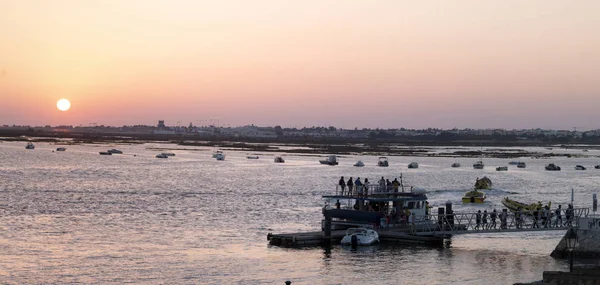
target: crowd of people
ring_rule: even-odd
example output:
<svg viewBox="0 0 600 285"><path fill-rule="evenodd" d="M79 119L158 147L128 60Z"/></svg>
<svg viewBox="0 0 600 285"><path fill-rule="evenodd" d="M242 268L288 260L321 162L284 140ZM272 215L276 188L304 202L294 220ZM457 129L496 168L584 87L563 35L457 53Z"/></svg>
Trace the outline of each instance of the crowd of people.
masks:
<svg viewBox="0 0 600 285"><path fill-rule="evenodd" d="M561 205L552 211L549 206L542 207L538 207L531 211L526 211L520 208L513 214L504 209L500 214L494 209L489 213L485 209L482 213L479 209L475 216L475 220L476 224L474 228L482 230L489 229L497 229L497 218L500 222L500 229L507 229L509 217L512 215L515 228L520 230L526 223L527 217L531 217L531 228L565 227L572 226L572 222L574 217L574 209L572 204L569 204L566 210L563 210ZM565 219L563 222L563 213L564 212Z"/></svg>
<svg viewBox="0 0 600 285"><path fill-rule="evenodd" d="M394 178L391 182L389 179L386 179L382 176L375 185L372 185L368 178L365 178L362 182L360 176L353 180L353 177L349 177L346 181L342 175L338 183L339 188L341 191L341 195L355 196L368 196L370 191L372 195L374 191L376 193L381 193L404 192L404 189L400 187L401 183L398 178Z"/></svg>

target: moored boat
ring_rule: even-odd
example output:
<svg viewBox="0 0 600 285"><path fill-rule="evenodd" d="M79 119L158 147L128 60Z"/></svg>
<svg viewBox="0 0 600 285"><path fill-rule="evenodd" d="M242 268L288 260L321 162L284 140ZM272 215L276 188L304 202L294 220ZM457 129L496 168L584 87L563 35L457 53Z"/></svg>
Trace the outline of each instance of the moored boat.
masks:
<svg viewBox="0 0 600 285"><path fill-rule="evenodd" d="M30 142L29 141L25 147L25 149L35 149L35 145L32 143Z"/></svg>
<svg viewBox="0 0 600 285"><path fill-rule="evenodd" d="M595 165L594 168L596 169L600 169L600 163L599 165Z"/></svg>
<svg viewBox="0 0 600 285"><path fill-rule="evenodd" d="M112 153L107 151L102 151L98 153L101 155L112 155Z"/></svg>
<svg viewBox="0 0 600 285"><path fill-rule="evenodd" d="M584 166L580 165L576 165L575 168L575 170L586 170L586 168Z"/></svg>
<svg viewBox="0 0 600 285"><path fill-rule="evenodd" d="M381 167L388 167L389 165L387 158L388 157L379 157L377 165Z"/></svg>
<svg viewBox="0 0 600 285"><path fill-rule="evenodd" d="M485 201L486 197L485 193L476 189L464 193L466 194L462 197L462 202L465 203L482 203Z"/></svg>
<svg viewBox="0 0 600 285"><path fill-rule="evenodd" d="M551 163L545 166L545 168L546 170L551 171L560 171L561 169L561 168L553 163Z"/></svg>
<svg viewBox="0 0 600 285"><path fill-rule="evenodd" d="M246 158L249 159L259 159L259 156L257 155L247 155Z"/></svg>
<svg viewBox="0 0 600 285"><path fill-rule="evenodd" d="M220 150L215 150L212 155L213 158L217 158L217 155L218 157L221 153L222 154L224 153Z"/></svg>
<svg viewBox="0 0 600 285"><path fill-rule="evenodd" d="M342 239L340 243L343 245L369 246L379 242L379 237L378 232L372 229L364 228L350 228L346 230L346 235Z"/></svg>
<svg viewBox="0 0 600 285"><path fill-rule="evenodd" d="M419 167L419 164L416 162L410 162L412 163L408 164L408 168L413 169L415 169Z"/></svg>
<svg viewBox="0 0 600 285"><path fill-rule="evenodd" d="M277 163L284 163L285 161L281 156L277 156L274 158L274 162Z"/></svg>
<svg viewBox="0 0 600 285"><path fill-rule="evenodd" d="M364 165L364 163L363 162L359 160L360 161L358 161L352 166L359 167L363 167Z"/></svg>
<svg viewBox="0 0 600 285"><path fill-rule="evenodd" d="M108 152L112 154L122 154L124 153L120 150L116 149L111 149L106 152Z"/></svg>
<svg viewBox="0 0 600 285"><path fill-rule="evenodd" d="M482 161L480 160L481 161L477 161L474 165L473 163L473 168L476 169L483 169L484 167L484 165Z"/></svg>
<svg viewBox="0 0 600 285"><path fill-rule="evenodd" d="M320 163L323 164L334 166L332 165L338 165L337 157L334 155L330 155L327 159L323 160L319 160Z"/></svg>
<svg viewBox="0 0 600 285"><path fill-rule="evenodd" d="M166 155L167 156L175 156L175 153L169 152L163 152L162 154Z"/></svg>
<svg viewBox="0 0 600 285"><path fill-rule="evenodd" d="M216 160L221 161L225 160L225 155L223 153L219 153L215 156Z"/></svg>
<svg viewBox="0 0 600 285"><path fill-rule="evenodd" d="M154 157L159 158L168 158L169 156L164 153L159 153L161 154L158 154Z"/></svg>
<svg viewBox="0 0 600 285"><path fill-rule="evenodd" d="M451 167L456 168L461 167L460 163L456 162L454 162L451 166Z"/></svg>
<svg viewBox="0 0 600 285"><path fill-rule="evenodd" d="M506 166L498 166L496 169L496 171L508 171L508 167Z"/></svg>
<svg viewBox="0 0 600 285"><path fill-rule="evenodd" d="M519 162L517 165L518 168L526 168L526 163L524 162Z"/></svg>
<svg viewBox="0 0 600 285"><path fill-rule="evenodd" d="M59 147L55 150L58 151L66 151L66 148L64 147Z"/></svg>

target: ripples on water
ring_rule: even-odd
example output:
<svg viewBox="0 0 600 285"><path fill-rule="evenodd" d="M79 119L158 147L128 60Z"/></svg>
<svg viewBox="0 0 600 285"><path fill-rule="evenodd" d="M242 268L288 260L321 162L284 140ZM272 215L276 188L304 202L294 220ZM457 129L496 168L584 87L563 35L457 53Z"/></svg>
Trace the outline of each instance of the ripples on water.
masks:
<svg viewBox="0 0 600 285"><path fill-rule="evenodd" d="M525 201L552 200L555 205L569 203L571 187L576 191L575 206L587 206L598 184L600 171L592 168L600 162L599 158L520 159L527 163L526 170L510 166L508 172L495 172L495 166L507 165L508 159L484 159L486 170L474 170L470 166L476 159L456 158L389 157L390 168L375 167L377 156L342 156L340 165L333 167L320 165L316 156L286 155L286 164L275 164L271 153L260 154L260 160L247 160L243 152L226 151L226 161L213 160L210 149L174 150L176 157L157 160L151 147L178 147L174 145L69 145L66 152L53 152L55 145L37 142L35 150L25 150L24 143L0 142L0 282L9 284L62 283L229 284L284 284L285 279L297 284L507 284L541 279L543 270L567 270L566 262L548 257L561 237L563 232L465 235L452 238L450 247L442 249L424 247L380 245L355 251L338 246L328 250L321 248L289 249L267 246L267 232L288 232L320 230L322 195L330 193L340 176L368 178L375 182L382 176L393 178L404 172L405 182L429 190L430 204L441 207L447 200L453 202L455 211L501 208L500 200L507 195ZM490 177L495 185L484 205L463 205L459 203L462 195L482 175ZM124 151L124 155L100 156L97 152L116 147ZM545 172L542 166L553 161L564 169L560 172ZM419 161L420 169L406 169L410 161ZM362 169L350 166L359 159L367 164ZM574 171L575 164L589 166L587 171ZM455 160L464 166L458 169L449 168ZM597 157L597 151L591 150L587 154Z"/></svg>

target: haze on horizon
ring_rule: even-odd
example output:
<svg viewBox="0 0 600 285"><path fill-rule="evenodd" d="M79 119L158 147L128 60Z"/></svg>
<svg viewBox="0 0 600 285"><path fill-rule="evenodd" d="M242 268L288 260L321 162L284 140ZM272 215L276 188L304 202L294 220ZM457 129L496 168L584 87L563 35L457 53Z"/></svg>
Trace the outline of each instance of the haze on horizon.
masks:
<svg viewBox="0 0 600 285"><path fill-rule="evenodd" d="M213 118L229 125L335 126L345 128L511 128L598 129L600 98L600 16L600 1L515 0L501 1L361 1L357 0L337 1L318 0L296 1L264 0L251 1L119 0L90 1L84 0L5 0L0 2L0 99L0 124L57 125L87 125L92 122L107 125L155 124L160 119L173 126L178 120L183 125ZM55 108L59 98L68 98L73 106L63 113Z"/></svg>

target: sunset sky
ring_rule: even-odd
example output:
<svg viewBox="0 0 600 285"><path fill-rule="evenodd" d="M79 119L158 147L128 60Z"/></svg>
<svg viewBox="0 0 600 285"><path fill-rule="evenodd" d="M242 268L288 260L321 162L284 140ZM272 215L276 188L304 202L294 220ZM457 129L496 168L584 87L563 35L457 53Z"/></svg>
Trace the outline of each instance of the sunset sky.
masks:
<svg viewBox="0 0 600 285"><path fill-rule="evenodd" d="M464 1L268 0L239 1L159 0L0 0L0 124L59 125L114 125L155 124L160 119L171 125L199 124L201 120L219 119L220 124L235 126L250 124L266 126L282 125L288 127L319 126L386 128L507 128L600 129L600 0L563 1L545 0ZM62 113L55 106L60 98L71 100L71 109Z"/></svg>

